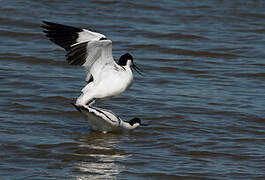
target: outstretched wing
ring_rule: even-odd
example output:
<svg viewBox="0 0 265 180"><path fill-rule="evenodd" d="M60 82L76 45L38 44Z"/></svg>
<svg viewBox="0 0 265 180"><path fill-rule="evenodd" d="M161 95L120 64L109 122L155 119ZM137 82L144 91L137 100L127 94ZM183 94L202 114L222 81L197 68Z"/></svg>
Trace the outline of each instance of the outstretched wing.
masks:
<svg viewBox="0 0 265 180"><path fill-rule="evenodd" d="M69 64L73 65L77 65L84 66L86 70L87 74L86 81L91 81L91 73L95 77L105 64L115 63L112 54L112 41L108 40L105 36L99 33L90 31L86 29L83 29L65 25L55 23L46 21L43 21L44 25L42 25L45 31L43 31L50 40L63 48L67 51L66 57Z"/></svg>

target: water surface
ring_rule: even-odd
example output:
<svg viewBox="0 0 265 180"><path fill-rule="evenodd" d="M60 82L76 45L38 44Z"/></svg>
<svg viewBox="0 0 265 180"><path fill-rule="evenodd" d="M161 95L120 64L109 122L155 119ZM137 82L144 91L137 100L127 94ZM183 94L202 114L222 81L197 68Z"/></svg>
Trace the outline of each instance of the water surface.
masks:
<svg viewBox="0 0 265 180"><path fill-rule="evenodd" d="M265 179L265 120L264 116L265 98L265 27L265 2L256 0L250 1L208 1L119 1L113 0L68 2L54 1L12 1L2 0L0 8L0 116L0 175L1 179L212 179ZM63 50L46 39L40 27L42 19L95 30L104 34L113 41L113 54L116 59L126 52L132 53L136 62L146 71L144 77L135 74L134 84L126 92L110 101L100 102L98 106L112 110L126 120L137 116L150 125L125 134L104 134L91 132L83 116L70 105L78 95L85 84L85 72L79 67L74 67L66 64Z"/></svg>

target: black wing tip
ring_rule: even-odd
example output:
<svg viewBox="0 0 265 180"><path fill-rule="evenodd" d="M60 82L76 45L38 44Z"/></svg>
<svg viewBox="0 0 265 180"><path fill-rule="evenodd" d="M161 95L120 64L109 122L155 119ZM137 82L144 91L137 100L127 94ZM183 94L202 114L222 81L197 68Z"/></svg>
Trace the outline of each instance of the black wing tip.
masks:
<svg viewBox="0 0 265 180"><path fill-rule="evenodd" d="M79 35L78 33L83 31L83 29L71 26L61 24L43 20L43 24L40 26L43 28L43 32L47 38L56 44L60 46L66 50L67 51L70 49L73 44L75 44L77 39L78 39Z"/></svg>
<svg viewBox="0 0 265 180"><path fill-rule="evenodd" d="M87 42L83 42L76 44L79 36L79 32L83 32L83 29L74 27L72 26L64 25L44 20L43 19L43 24L40 26L43 28L43 32L44 34L49 40L63 48L67 51L66 58L67 62L71 65L82 65L86 62L87 54Z"/></svg>
<svg viewBox="0 0 265 180"><path fill-rule="evenodd" d="M41 26L42 28L47 29L52 28L50 27L61 25L62 26L66 26L58 23L57 23L43 20L42 22L43 24Z"/></svg>
<svg viewBox="0 0 265 180"><path fill-rule="evenodd" d="M69 64L72 65L80 65L80 66L84 64L86 62L87 54L86 47L87 49L87 43L89 42L84 42L80 43L76 45L71 47L71 48L67 53L66 55L67 59L66 59Z"/></svg>
<svg viewBox="0 0 265 180"><path fill-rule="evenodd" d="M50 28L52 27L57 28L61 28L74 31L76 32L80 32L84 30L81 28L68 25L65 25L60 23L54 22L43 20L42 23L44 24L40 25L43 27L43 25L46 29L46 27Z"/></svg>
<svg viewBox="0 0 265 180"><path fill-rule="evenodd" d="M49 32L49 28L50 26L44 21L42 22L44 23L39 26L44 29L42 32L47 33Z"/></svg>
<svg viewBox="0 0 265 180"><path fill-rule="evenodd" d="M41 21L45 24L53 24L54 22L43 20Z"/></svg>
<svg viewBox="0 0 265 180"><path fill-rule="evenodd" d="M42 22L44 26L48 26L47 25L49 26L56 25L61 25L63 24L58 23L44 20ZM65 25L63 25L63 26L67 26Z"/></svg>
<svg viewBox="0 0 265 180"><path fill-rule="evenodd" d="M52 23L52 22L44 20L43 19L42 23L47 25L51 23Z"/></svg>

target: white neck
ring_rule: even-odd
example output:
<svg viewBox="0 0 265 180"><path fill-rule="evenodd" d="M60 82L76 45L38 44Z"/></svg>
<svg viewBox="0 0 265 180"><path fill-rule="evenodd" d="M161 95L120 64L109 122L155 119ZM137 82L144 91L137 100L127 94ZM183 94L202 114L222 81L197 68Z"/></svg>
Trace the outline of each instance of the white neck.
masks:
<svg viewBox="0 0 265 180"><path fill-rule="evenodd" d="M128 129L131 130L137 128L140 124L139 123L135 123L132 127L129 123L125 122L121 122L120 126L124 128L124 129Z"/></svg>
<svg viewBox="0 0 265 180"><path fill-rule="evenodd" d="M130 66L129 67L133 65L132 61L130 60L128 60L126 64L126 66Z"/></svg>

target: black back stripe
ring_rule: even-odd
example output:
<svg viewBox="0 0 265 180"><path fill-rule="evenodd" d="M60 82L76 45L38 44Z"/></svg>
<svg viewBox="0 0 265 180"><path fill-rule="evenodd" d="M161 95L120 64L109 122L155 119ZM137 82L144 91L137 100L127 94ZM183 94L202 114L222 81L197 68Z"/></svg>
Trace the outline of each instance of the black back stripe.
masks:
<svg viewBox="0 0 265 180"><path fill-rule="evenodd" d="M112 120L109 116L102 111L95 107L93 107L93 109L100 113L103 113L101 114L105 115L105 117L111 121L111 122L116 123L116 121Z"/></svg>
<svg viewBox="0 0 265 180"><path fill-rule="evenodd" d="M107 115L102 111L98 109L94 109L97 111L105 115L105 117L107 117L110 121L114 122L116 121L114 121Z"/></svg>
<svg viewBox="0 0 265 180"><path fill-rule="evenodd" d="M113 113L112 113L118 120L119 126L121 122L121 121L120 117L117 115Z"/></svg>
<svg viewBox="0 0 265 180"><path fill-rule="evenodd" d="M93 107L89 107L94 110L98 113L99 113L103 114L106 118L110 120L111 122L116 123L116 121L112 120L107 114L95 107L91 108ZM86 108L82 106L77 106L73 104L72 104L77 110L81 112L81 109L85 111L89 111L87 112L94 114L96 116L100 116L95 113L96 112L90 111ZM121 121L119 117L118 117L114 114L114 116L118 118L119 121L118 124L119 122L119 126Z"/></svg>

